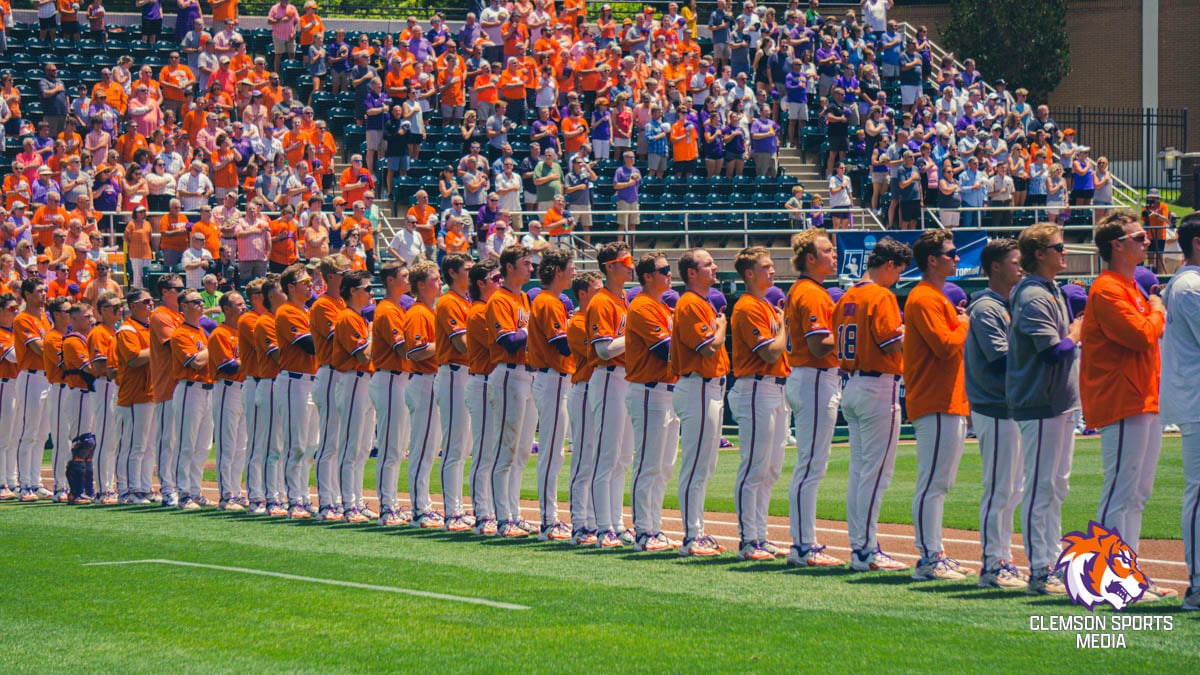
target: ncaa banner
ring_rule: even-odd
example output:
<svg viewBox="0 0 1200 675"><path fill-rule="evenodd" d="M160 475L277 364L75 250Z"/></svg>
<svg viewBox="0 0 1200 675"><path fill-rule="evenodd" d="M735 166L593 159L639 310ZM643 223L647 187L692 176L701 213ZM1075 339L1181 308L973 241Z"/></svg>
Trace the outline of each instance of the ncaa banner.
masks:
<svg viewBox="0 0 1200 675"><path fill-rule="evenodd" d="M877 242L887 235L912 247L922 230L903 230L882 232L850 232L832 231L838 251L838 280L851 282L860 279L865 272L867 258ZM956 273L950 280L981 276L981 251L990 238L983 229L957 229L953 231L955 245L960 259ZM914 262L903 273L900 281L918 281L921 275Z"/></svg>

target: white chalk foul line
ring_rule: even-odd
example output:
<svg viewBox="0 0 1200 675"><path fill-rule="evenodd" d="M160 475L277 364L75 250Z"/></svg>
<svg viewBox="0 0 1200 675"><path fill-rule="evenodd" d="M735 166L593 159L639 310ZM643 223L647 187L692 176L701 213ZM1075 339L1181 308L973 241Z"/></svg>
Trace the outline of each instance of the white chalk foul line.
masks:
<svg viewBox="0 0 1200 675"><path fill-rule="evenodd" d="M166 559L145 559L141 560L112 561L87 563L83 566L117 566L147 564L154 564L196 568L271 577L289 580L407 595L446 601L479 605L508 610L530 610L529 606L499 602L478 598L460 596L396 587L361 583L343 580L318 578L257 569L198 563Z"/></svg>

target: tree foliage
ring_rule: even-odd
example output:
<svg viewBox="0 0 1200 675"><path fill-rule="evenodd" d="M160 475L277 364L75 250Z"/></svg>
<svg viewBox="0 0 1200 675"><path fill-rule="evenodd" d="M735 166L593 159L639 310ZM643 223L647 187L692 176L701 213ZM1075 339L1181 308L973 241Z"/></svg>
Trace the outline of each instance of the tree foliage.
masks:
<svg viewBox="0 0 1200 675"><path fill-rule="evenodd" d="M979 70L989 82L1000 76L1008 82L1010 91L1022 86L1030 91L1030 102L1044 102L1047 96L1070 71L1070 42L1066 27L1067 0L951 0L952 18L942 34L947 48L954 51L958 59L974 58Z"/></svg>

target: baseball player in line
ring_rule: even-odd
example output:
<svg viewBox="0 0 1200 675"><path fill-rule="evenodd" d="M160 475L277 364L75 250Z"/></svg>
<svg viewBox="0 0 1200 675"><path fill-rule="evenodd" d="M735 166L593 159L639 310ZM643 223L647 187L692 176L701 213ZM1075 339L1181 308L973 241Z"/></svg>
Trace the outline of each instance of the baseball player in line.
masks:
<svg viewBox="0 0 1200 675"><path fill-rule="evenodd" d="M49 386L46 397L45 415L48 419L53 444L51 464L54 489L53 502L67 502L68 488L66 477L67 462L71 458L68 421L78 408L77 402L70 411L64 407L76 397L68 395L66 383L63 376L62 357L62 344L64 337L69 331L71 305L69 298L62 296L49 300L46 307L52 327L47 331L43 340L42 360Z"/></svg>
<svg viewBox="0 0 1200 675"><path fill-rule="evenodd" d="M362 310L372 301L370 273L364 270L353 270L343 273L327 275L326 279L337 277L339 295L344 307L335 315L330 357L336 383L335 398L340 434L330 445L338 451L337 482L340 489L339 501L344 507L365 515L366 503L363 495L365 466L370 454L375 418L375 410L370 399L369 387L373 370L371 332ZM326 265L327 257L321 264Z"/></svg>
<svg viewBox="0 0 1200 675"><path fill-rule="evenodd" d="M1163 292L1163 301L1167 314L1162 344L1162 375L1160 387L1161 422L1180 426L1185 486L1181 519L1185 562L1188 570L1189 586L1181 607L1186 610L1200 610L1200 489L1200 402L1195 384L1200 366L1200 213L1193 213L1182 219L1178 228L1178 241L1185 260Z"/></svg>
<svg viewBox="0 0 1200 675"><path fill-rule="evenodd" d="M116 373L115 343L117 324L122 312L122 302L116 294L104 291L95 300L95 310L98 321L87 337L89 369L93 378L93 395L89 397L91 402L91 426L96 439L96 445L94 457L97 495L100 505L118 504L118 494L115 481L117 458L116 447L120 432L115 411L115 405L118 395L115 379Z"/></svg>
<svg viewBox="0 0 1200 675"><path fill-rule="evenodd" d="M989 241L981 251L981 268L988 280L988 287L975 294L968 307L969 324L964 352L964 385L971 411L971 422L978 440L982 462L982 494L979 511L982 566L978 586L1007 589L1025 589L1028 578L1010 562L1010 544L1013 532L1013 515L1021 496L1022 462L1019 428L1006 407L1004 374L1008 364L1009 297L1013 288L1023 275L1016 240L1001 238Z"/></svg>
<svg viewBox="0 0 1200 675"><path fill-rule="evenodd" d="M1021 510L1023 539L1030 566L1027 594L1066 594L1066 587L1053 572L1058 558L1061 535L1061 504L1066 495L1074 442L1074 416L1079 406L1078 373L1076 345L1080 337L1079 320L1070 320L1063 293L1053 278L1067 268L1065 248L1059 228L1052 223L1037 223L1023 230L1018 239L1021 266L1027 272L1009 295L1011 316L1005 384L1006 404L1020 428L1024 474L1023 497Z"/></svg>
<svg viewBox="0 0 1200 675"><path fill-rule="evenodd" d="M236 501L241 495L241 477L246 462L247 444L247 428L243 398L243 386L245 377L239 357L239 322L246 309L246 302L239 292L230 292L222 295L218 302L224 321L214 329L208 337L210 373L215 385L212 404L213 430L218 472L219 507L225 510L240 511L245 509Z"/></svg>
<svg viewBox="0 0 1200 675"><path fill-rule="evenodd" d="M334 399L342 373L332 366L333 339L336 321L345 304L340 292L343 275L350 269L350 261L342 254L335 254L321 259L318 266L325 288L324 292L314 301L309 311L314 350L318 368L311 395L317 412L319 443L316 451L315 470L318 493L318 508L328 510L341 506L343 499L339 461L339 444L344 437L342 426L345 417L338 412L339 405L344 405L344 399Z"/></svg>
<svg viewBox="0 0 1200 675"><path fill-rule="evenodd" d="M577 311L570 317L567 326L567 338L574 366L567 406L567 418L570 425L572 456L568 487L572 527L571 544L581 546L594 546L597 539L596 519L591 494L595 447L595 435L591 427L592 420L588 397L588 385L594 369L586 324L587 308L591 300L603 288L603 277L595 272L585 272L577 275L572 282L572 289L578 303Z"/></svg>
<svg viewBox="0 0 1200 675"><path fill-rule="evenodd" d="M969 407L964 384L963 354L968 327L965 307L954 307L943 291L946 279L956 273L958 258L951 231L931 229L921 234L912 247L913 257L923 277L908 295L904 317L904 379L907 389L907 413L914 427L917 452L917 481L912 506L915 544L921 556L913 574L915 580L960 580L975 573L944 553L942 530L945 497L954 484L964 445Z"/></svg>
<svg viewBox="0 0 1200 675"><path fill-rule="evenodd" d="M146 480L144 466L153 462L149 447L155 418L150 361L150 347L151 337L149 322L154 301L149 292L134 286L124 297L130 316L116 331L115 343L117 398L116 411L120 433L115 477L119 504L149 504L153 484Z"/></svg>
<svg viewBox="0 0 1200 675"><path fill-rule="evenodd" d="M154 309L150 317L151 344L150 369L155 406L155 428L158 436L157 463L162 505L171 508L180 506L177 480L178 462L178 449L175 432L173 398L176 383L171 358L170 337L183 320L178 301L185 288L183 281L178 275L168 274L160 278L157 284L162 304ZM149 472L153 465L149 463L143 463L143 483L150 484L153 477ZM152 494L151 501L157 501L160 496Z"/></svg>
<svg viewBox="0 0 1200 675"><path fill-rule="evenodd" d="M489 405L487 379L495 366L490 357L490 344L486 314L487 302L500 285L502 278L494 258L486 258L475 264L469 274L472 303L468 313L466 339L469 363L469 378L463 393L467 411L471 419L471 444L472 462L468 488L471 496L473 515L464 517L464 522L473 522L476 534L495 535L498 531L490 477L495 464L494 414Z"/></svg>
<svg viewBox="0 0 1200 675"><path fill-rule="evenodd" d="M304 265L296 263L288 266L280 276L280 287L288 299L275 309L275 329L280 370L274 381L275 412L278 419L282 438L281 455L286 458L285 477L289 518L306 518L318 511L309 502L309 474L318 441L318 423L315 406L311 398L317 367L314 342L306 303L311 297L312 279ZM272 467L272 454L268 453L267 460L268 473Z"/></svg>
<svg viewBox="0 0 1200 675"><path fill-rule="evenodd" d="M226 510L240 511L250 506L251 486L258 480L262 492L263 465L254 463L255 457L265 457L265 453L257 456L255 450L260 425L265 425L267 421L257 415L257 403L259 376L263 367L262 360L268 358L257 349L255 337L255 328L262 315L267 313L263 289L264 279L258 278L246 284L244 290L247 309L237 322L237 340L240 365L240 373L243 377L241 396L246 434L246 458L243 466L246 483L246 497L238 496L225 506Z"/></svg>
<svg viewBox="0 0 1200 675"><path fill-rule="evenodd" d="M408 483L412 509L412 526L427 529L441 528L444 524L444 517L433 509L429 486L431 470L441 444L441 426L435 398L434 382L437 369L434 308L441 288L441 280L436 262L422 261L413 266L410 273L411 284L417 301L406 313L405 324L406 357L411 365L411 373L406 392L406 400L411 420L410 451L408 465ZM348 512L347 521L354 521L353 514Z"/></svg>
<svg viewBox="0 0 1200 675"><path fill-rule="evenodd" d="M59 412L63 438L68 442L63 463L69 463L73 457L71 447L77 437L83 434L92 432L92 385L93 377L90 371L90 351L87 344L87 336L95 325L91 306L85 303L71 305L68 316L70 326L61 343L60 363L63 379L63 409ZM83 495L72 495L77 498L98 498L98 494L93 495L94 485L86 486L88 493ZM64 477L68 474L64 465Z"/></svg>
<svg viewBox="0 0 1200 675"><path fill-rule="evenodd" d="M633 277L634 262L628 245L623 242L613 242L601 248L596 259L605 277L604 287L592 299L587 309L586 320L594 370L589 383L588 395L595 438L595 454L592 471L591 493L598 531L596 546L604 548L613 548L634 543L634 533L625 531L622 510L625 479L633 458L632 430L624 401L627 391L625 351L626 344L627 304L623 286Z"/></svg>
<svg viewBox="0 0 1200 675"><path fill-rule="evenodd" d="M263 310L255 324L253 343L258 356L259 366L255 396L257 431L248 463L247 474L254 477L247 480L247 489L250 502L249 513L257 515L285 516L288 512L281 502L284 492L284 464L278 460L282 449L282 424L276 414L276 400L275 381L281 371L280 353L276 336L276 312L287 300L287 295L283 292L278 275L268 274L263 280L262 288L264 300Z"/></svg>
<svg viewBox="0 0 1200 675"><path fill-rule="evenodd" d="M851 375L843 391L842 406L849 430L850 462L847 495L847 528L852 551L851 568L858 571L877 570L903 570L908 566L881 551L877 538L878 514L883 495L891 482L900 428L899 386L903 368L902 348L905 330L895 295L890 290L913 258L908 246L886 236L875 245L868 257L865 277L850 287L835 306L833 318L840 368Z"/></svg>
<svg viewBox="0 0 1200 675"><path fill-rule="evenodd" d="M774 267L768 251L762 247L751 247L741 250L735 259L735 270L746 286L746 291L735 304L731 319L733 330L733 371L735 382L728 395L729 406L738 425L740 462L736 478L734 498L738 521L739 541L738 560L773 560L776 554L767 536L767 513L771 490L781 471L788 426L785 387L790 368L783 355L786 349L787 337L783 311L774 307L764 298L766 291L774 285Z"/></svg>
<svg viewBox="0 0 1200 675"><path fill-rule="evenodd" d="M445 516L443 526L447 531L464 532L471 530L471 524L467 521L463 497L463 481L471 429L471 419L464 411L463 404L470 363L466 338L468 314L470 309L470 272L474 265L473 259L467 253L452 253L443 258L441 275L448 289L438 300L435 313L435 339L438 370L434 380L435 397L439 411L443 450L439 477L442 487Z"/></svg>
<svg viewBox="0 0 1200 675"><path fill-rule="evenodd" d="M663 294L671 288L671 267L665 256L652 253L641 256L635 269L642 291L630 302L626 335L626 376L629 383L626 404L633 431L634 454L631 493L632 515L636 538L634 550L655 552L677 548L680 544L668 538L662 530L662 505L668 480L672 472L679 446L679 419L675 413L672 398L678 377L670 369L672 310L663 300Z"/></svg>
<svg viewBox="0 0 1200 675"><path fill-rule="evenodd" d="M519 503L521 479L531 451L534 420L532 393L532 373L528 363L528 329L531 313L530 300L521 288L531 279L533 268L529 250L522 245L505 247L500 256L499 267L502 277L501 285L488 300L486 310L491 359L497 363L488 380L488 394L495 424L496 459L491 478L499 536L521 537L537 533L539 528L521 517Z"/></svg>
<svg viewBox="0 0 1200 675"><path fill-rule="evenodd" d="M17 463L17 439L14 432L19 426L17 414L19 398L16 391L17 366L14 342L13 324L16 317L21 310L17 296L10 292L2 292L0 296L0 499L12 499L20 496L21 488Z"/></svg>
<svg viewBox="0 0 1200 675"><path fill-rule="evenodd" d="M197 510L208 503L202 493L203 468L213 443L212 391L214 387L206 336L199 323L203 313L203 300L197 291L189 290L180 294L179 304L184 320L174 331L170 341L173 375L177 383L173 398L174 424L178 454L176 483L179 491L179 508L185 510Z"/></svg>
<svg viewBox="0 0 1200 675"><path fill-rule="evenodd" d="M818 489L826 473L841 395L841 381L832 330L833 299L822 285L825 279L837 272L837 252L824 229L812 228L797 234L792 238L793 266L800 275L788 291L785 313L788 336L787 360L791 370L785 389L787 403L792 412L797 449L797 456L788 492L790 533L793 543L788 555L789 565L822 567L842 565L843 561L827 553L816 537L816 510Z"/></svg>
<svg viewBox="0 0 1200 675"><path fill-rule="evenodd" d="M50 430L48 416L44 414L49 388L43 357L45 335L52 327L45 311L46 285L39 277L29 277L22 281L21 292L26 307L14 320L14 349L17 367L16 390L18 399L14 413L20 420L16 433L18 445L17 457L20 487L20 500L26 502L50 498L55 494L47 489L41 483L41 462L45 439Z"/></svg>
<svg viewBox="0 0 1200 675"><path fill-rule="evenodd" d="M400 508L397 495L400 466L410 434L410 420L406 399L406 390L409 377L404 330L405 311L400 302L410 288L408 266L402 261L389 261L381 265L380 276L386 294L376 307L371 329L371 354L375 370L371 377L369 395L376 414L375 438L379 452L376 464L376 483L380 507L378 524L387 527L404 524L411 520L411 514ZM333 506L322 509L319 518L336 522L345 516Z"/></svg>
<svg viewBox="0 0 1200 675"><path fill-rule="evenodd" d="M1136 215L1120 210L1105 217L1094 229L1094 240L1106 267L1092 284L1081 326L1080 390L1084 419L1100 430L1104 480L1096 521L1117 532L1133 551L1138 551L1143 511L1152 491L1162 440L1162 427L1158 417L1160 364L1159 343L1165 327L1165 311L1161 297L1153 292L1145 297L1133 277L1135 269L1146 259L1148 236ZM1141 599L1154 600L1176 596L1176 592L1151 583Z"/></svg>
<svg viewBox="0 0 1200 675"><path fill-rule="evenodd" d="M563 446L568 424L567 404L570 378L575 370L567 334L568 310L560 296L571 284L575 275L573 255L568 249L552 248L542 253L537 272L543 288L531 302L531 316L529 324L528 359L533 372L532 390L533 406L538 412L539 453L537 460L538 494L540 521L538 540L564 541L571 538L571 527L558 519L558 478L564 458Z"/></svg>

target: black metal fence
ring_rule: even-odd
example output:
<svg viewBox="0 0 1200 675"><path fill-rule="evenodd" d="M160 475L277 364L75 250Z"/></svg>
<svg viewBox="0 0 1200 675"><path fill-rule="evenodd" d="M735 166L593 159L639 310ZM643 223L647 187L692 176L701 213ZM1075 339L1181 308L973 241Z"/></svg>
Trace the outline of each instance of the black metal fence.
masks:
<svg viewBox="0 0 1200 675"><path fill-rule="evenodd" d="M1076 130L1076 143L1091 147L1093 159L1102 156L1109 157L1111 170L1131 186L1138 189L1160 188L1178 186L1179 173L1168 175L1165 163L1156 156L1167 148L1174 148L1182 152L1188 151L1188 109L1118 108L1074 106L1051 109L1051 117L1060 128L1072 128Z"/></svg>

